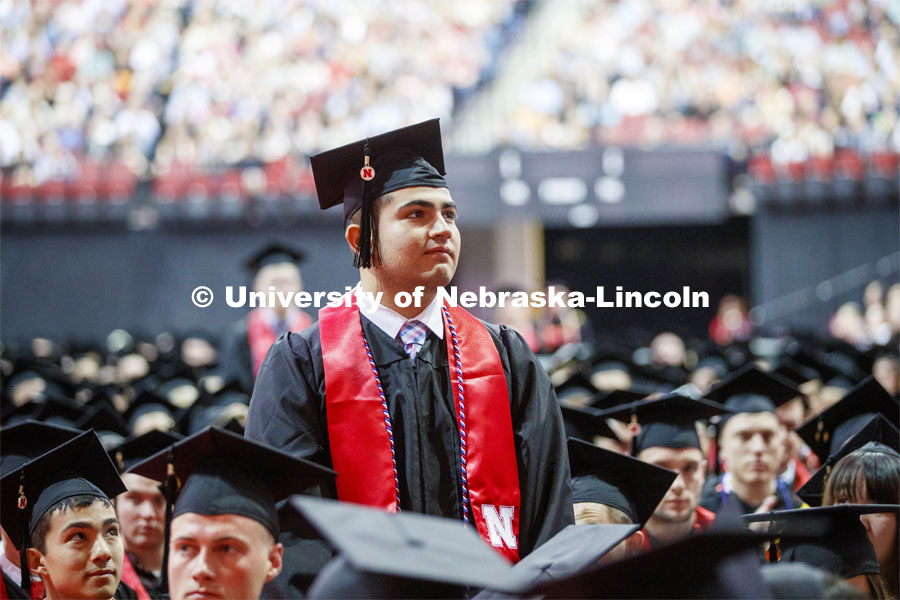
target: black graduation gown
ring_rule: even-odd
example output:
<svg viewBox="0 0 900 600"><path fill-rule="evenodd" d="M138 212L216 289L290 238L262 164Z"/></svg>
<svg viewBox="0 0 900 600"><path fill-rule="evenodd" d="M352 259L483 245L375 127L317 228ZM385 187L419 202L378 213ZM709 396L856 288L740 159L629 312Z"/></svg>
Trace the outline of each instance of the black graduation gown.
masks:
<svg viewBox="0 0 900 600"><path fill-rule="evenodd" d="M362 326L371 349L386 395L393 428L399 474L401 509L461 520L458 436L445 341L429 332L413 366L401 344L391 338L365 317L361 317ZM561 415L550 380L521 336L507 327L485 324L498 350L508 386L521 497L521 508L518 545L522 557L574 521L565 437ZM273 345L261 367L252 396L245 435L295 455L331 466L325 410L325 383L319 328L317 323L301 333L284 334ZM336 499L336 490L332 484L323 493Z"/></svg>
<svg viewBox="0 0 900 600"><path fill-rule="evenodd" d="M235 382L239 384L242 390L248 394L252 392L254 383L249 343L247 318L245 317L233 323L227 335L223 336L222 346L220 350L220 373L227 382Z"/></svg>
<svg viewBox="0 0 900 600"><path fill-rule="evenodd" d="M136 592L129 586L123 582L120 582L113 596L114 599L119 600L137 600L138 597Z"/></svg>
<svg viewBox="0 0 900 600"><path fill-rule="evenodd" d="M717 514L723 506L721 487L721 477L708 477L704 484L701 496L701 506ZM804 503L788 486L782 483L776 490L774 494L778 500L772 510L796 509L802 507ZM746 503L732 492L727 493L726 497L733 496L744 514L754 513L757 508Z"/></svg>
<svg viewBox="0 0 900 600"><path fill-rule="evenodd" d="M29 594L24 591L20 586L18 581L14 581L6 572L2 572L3 583L6 593L6 597L12 600L29 600L30 598Z"/></svg>

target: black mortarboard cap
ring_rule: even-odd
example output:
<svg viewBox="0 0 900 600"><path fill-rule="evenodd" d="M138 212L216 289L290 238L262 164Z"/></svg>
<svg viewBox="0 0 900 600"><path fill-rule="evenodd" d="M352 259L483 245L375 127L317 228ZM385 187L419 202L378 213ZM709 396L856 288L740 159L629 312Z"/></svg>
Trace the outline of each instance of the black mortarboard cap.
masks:
<svg viewBox="0 0 900 600"><path fill-rule="evenodd" d="M294 248L282 243L270 243L254 252L244 261L244 265L247 270L254 273L266 266L273 264L289 263L298 264L303 260L304 254L301 250Z"/></svg>
<svg viewBox="0 0 900 600"><path fill-rule="evenodd" d="M746 522L772 522L769 536L782 538L780 545L781 562L802 562L835 574L846 579L865 573L879 574L879 566L876 555L864 526L859 519L860 515L887 512L897 514L900 510L900 505L894 504L889 505L873 504L862 505L852 504L839 504L831 506L788 510L743 515ZM792 539L795 533L806 534L814 527L824 527L824 534L817 539Z"/></svg>
<svg viewBox="0 0 900 600"><path fill-rule="evenodd" d="M776 364L770 373L780 376L795 385L799 385L811 380L820 380L821 376L814 368L800 363L788 357L782 357Z"/></svg>
<svg viewBox="0 0 900 600"><path fill-rule="evenodd" d="M220 429L208 428L196 434L181 440L132 467L129 471L158 481L166 481L170 462L173 467L173 475L185 483L174 505L173 518L185 513L194 513L206 515L235 514L253 519L265 526L277 539L279 528L275 503L294 493L300 493L335 475L334 471L308 460L297 458L268 446Z"/></svg>
<svg viewBox="0 0 900 600"><path fill-rule="evenodd" d="M655 389L631 386L632 388L625 390L615 390L607 392L602 392L594 396L590 402L589 406L600 410L604 410L640 400L655 392Z"/></svg>
<svg viewBox="0 0 900 600"><path fill-rule="evenodd" d="M154 391L149 389L145 389L138 394L129 407L124 416L127 421L129 430L133 430L137 420L142 416L154 412L162 412L168 415L174 419L179 412L179 408L172 404L164 397Z"/></svg>
<svg viewBox="0 0 900 600"><path fill-rule="evenodd" d="M881 415L873 415L862 428L824 461L822 465L796 493L799 497L812 506L821 505L827 479L831 471L840 459L857 450L898 454L900 450L900 430Z"/></svg>
<svg viewBox="0 0 900 600"><path fill-rule="evenodd" d="M50 393L63 396L71 394L74 388L69 377L58 365L42 359L35 359L20 363L16 367L14 374L10 376L5 383L5 387L10 390L18 384L28 380L37 378L43 380L46 386L41 395L45 397Z"/></svg>
<svg viewBox="0 0 900 600"><path fill-rule="evenodd" d="M557 397L561 404L576 405L583 405L588 404L598 391L584 374L577 370L564 381L555 387Z"/></svg>
<svg viewBox="0 0 900 600"><path fill-rule="evenodd" d="M76 403L73 399L51 393L42 404L40 408L34 416L35 420L65 427L72 427L77 429L76 423L82 418L85 413L85 409Z"/></svg>
<svg viewBox="0 0 900 600"><path fill-rule="evenodd" d="M290 502L340 554L338 566L326 568L310 589L309 596L325 598L358 597L378 598L391 597L411 597L430 598L444 596L449 588L458 586L491 587L503 592L519 589L519 583L507 561L481 539L475 530L458 521L408 512L394 513L355 504L309 497L293 496Z"/></svg>
<svg viewBox="0 0 900 600"><path fill-rule="evenodd" d="M727 374L729 370L728 364L725 358L717 354L711 354L699 358L692 370L692 371L696 371L700 369L707 368L713 369L716 373L717 379Z"/></svg>
<svg viewBox="0 0 900 600"><path fill-rule="evenodd" d="M727 376L714 386L707 395L709 399L724 404L730 397L741 394L754 394L767 397L776 407L798 396L802 396L801 392L787 380L776 374L764 372L753 363L749 363L737 371Z"/></svg>
<svg viewBox="0 0 900 600"><path fill-rule="evenodd" d="M72 439L82 433L76 429L57 426L33 420L26 420L0 430L0 475L4 475L61 444Z"/></svg>
<svg viewBox="0 0 900 600"><path fill-rule="evenodd" d="M223 430L229 431L238 435L243 436L245 431L245 427L237 418L233 417L227 420L221 427Z"/></svg>
<svg viewBox="0 0 900 600"><path fill-rule="evenodd" d="M374 136L311 156L310 160L320 206L323 210L340 204L344 205L344 228L355 211L362 209L361 220L360 246L355 266L366 268L371 266L372 253L377 247L377 239L375 235L373 202L378 197L396 190L416 186L447 188L439 120L434 119Z"/></svg>
<svg viewBox="0 0 900 600"><path fill-rule="evenodd" d="M630 420L638 432L633 441L632 451L635 455L645 448L656 446L675 448L692 447L702 449L694 423L727 413L728 409L717 403L701 398L694 398L678 392L673 392L656 398L637 401L601 412L602 416L624 421Z"/></svg>
<svg viewBox="0 0 900 600"><path fill-rule="evenodd" d="M730 396L723 404L732 415L743 413L755 413L764 412L775 413L775 406L768 396L754 393L741 393ZM722 426L727 418L723 419Z"/></svg>
<svg viewBox="0 0 900 600"><path fill-rule="evenodd" d="M11 426L29 420L34 420L38 413L43 408L43 403L31 401L27 401L20 406L15 406L7 402L0 403L0 422L5 427Z"/></svg>
<svg viewBox="0 0 900 600"><path fill-rule="evenodd" d="M24 490L26 509L29 514L28 534L47 510L62 499L83 493L100 497L111 498L125 490L117 471L93 431L86 431L31 460L18 468L3 475L3 486L2 515L0 519L8 532L16 531L17 508L20 479L24 479Z"/></svg>
<svg viewBox="0 0 900 600"><path fill-rule="evenodd" d="M613 451L607 450L579 440L570 438L567 443L573 490L572 495L573 503L586 502L595 502L615 508L623 512L636 524L643 526L650 517L678 475L677 473Z"/></svg>
<svg viewBox="0 0 900 600"><path fill-rule="evenodd" d="M595 436L607 437L622 442L619 438L596 409L584 407L561 405L561 411L567 437L572 437L592 442Z"/></svg>
<svg viewBox="0 0 900 600"><path fill-rule="evenodd" d="M139 436L131 436L122 443L109 449L108 452L119 469L124 472L157 453L171 446L184 437L174 432L165 432L157 430L152 430Z"/></svg>
<svg viewBox="0 0 900 600"><path fill-rule="evenodd" d="M776 599L793 600L820 600L826 597L826 591L831 585L829 581L833 576L818 568L800 562L788 563L784 562L761 565L760 572L763 580Z"/></svg>
<svg viewBox="0 0 900 600"><path fill-rule="evenodd" d="M542 544L521 560L513 568L513 572L525 588L530 588L572 576L596 563L611 550L641 528L641 525L618 524L593 524L591 525L568 525L549 540ZM495 596L489 592L485 592L475 597L487 599ZM501 594L495 594L500 597L505 597Z"/></svg>
<svg viewBox="0 0 900 600"><path fill-rule="evenodd" d="M824 351L815 344L797 341L792 343L786 348L785 357L790 359L797 363L815 371L818 380L825 381L835 376L839 373L835 368L827 364L824 360Z"/></svg>
<svg viewBox="0 0 900 600"><path fill-rule="evenodd" d="M104 431L115 433L122 436L128 436L129 430L127 425L122 417L108 401L102 400L90 407L76 423L76 428L83 430L93 429L99 432Z"/></svg>
<svg viewBox="0 0 900 600"><path fill-rule="evenodd" d="M864 426L871 416L881 413L891 424L900 422L900 406L871 375L849 391L841 400L818 415L810 419L798 428L796 432L817 456L824 460Z"/></svg>
<svg viewBox="0 0 900 600"><path fill-rule="evenodd" d="M838 346L825 353L823 357L824 362L853 382L858 382L865 378L867 372L871 372L871 359L851 345L841 342Z"/></svg>
<svg viewBox="0 0 900 600"><path fill-rule="evenodd" d="M541 584L527 595L541 595L547 598L648 598L770 598L759 576L758 560L753 549L766 537L746 530L736 528L724 530L711 529L675 542L608 565L585 569L573 576L547 584Z"/></svg>
<svg viewBox="0 0 900 600"><path fill-rule="evenodd" d="M78 495L86 495L109 500L126 490L115 467L103 448L99 439L92 430L77 436L8 473L4 473L0 483L0 523L9 535L18 535L17 543L20 553L21 564L27 564L26 550L30 545L30 537L36 525L47 512L60 501ZM27 569L22 570L22 587L27 590L31 584Z"/></svg>

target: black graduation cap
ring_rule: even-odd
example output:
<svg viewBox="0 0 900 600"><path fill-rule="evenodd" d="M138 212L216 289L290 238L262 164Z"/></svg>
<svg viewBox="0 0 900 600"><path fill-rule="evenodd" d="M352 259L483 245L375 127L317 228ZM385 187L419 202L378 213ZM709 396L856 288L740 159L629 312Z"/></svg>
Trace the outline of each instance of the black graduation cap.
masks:
<svg viewBox="0 0 900 600"><path fill-rule="evenodd" d="M191 379L184 377L175 377L160 385L158 389L158 395L164 398L171 405L179 409L183 409L190 408L200 398L201 394L196 384Z"/></svg>
<svg viewBox="0 0 900 600"><path fill-rule="evenodd" d="M822 377L814 368L800 363L788 357L783 357L777 361L771 373L777 375L789 381L796 386L812 380L818 380Z"/></svg>
<svg viewBox="0 0 900 600"><path fill-rule="evenodd" d="M600 411L591 408L561 405L561 411L567 437L576 438L591 442L595 436L606 437L621 442L618 436L610 427L604 417L600 416Z"/></svg>
<svg viewBox="0 0 900 600"><path fill-rule="evenodd" d="M29 420L36 420L37 415L43 407L43 403L28 401L17 407L7 403L0 404L0 422L5 428Z"/></svg>
<svg viewBox="0 0 900 600"><path fill-rule="evenodd" d="M76 429L58 426L32 420L26 420L16 424L0 429L0 475L4 475L61 444L72 439L82 433Z"/></svg>
<svg viewBox="0 0 900 600"><path fill-rule="evenodd" d="M827 458L822 465L796 493L799 497L812 506L817 506L821 504L827 479L832 469L840 459L857 450L898 454L900 450L900 430L881 415L874 415L868 421L858 432L849 439L834 453Z"/></svg>
<svg viewBox="0 0 900 600"><path fill-rule="evenodd" d="M718 529L714 527L698 534L685 537L675 542L611 564L585 569L574 575L554 582L541 584L527 592L528 597L539 594L546 598L650 598L766 598L770 597L759 576L758 560L753 550L766 536L738 528Z"/></svg>
<svg viewBox="0 0 900 600"><path fill-rule="evenodd" d="M590 370L590 380L593 386L598 389L604 389L604 378L610 373L620 372L625 373L628 377L629 385L631 380L631 371L625 359L621 359L615 356L605 354L594 358ZM613 378L613 382L617 381Z"/></svg>
<svg viewBox="0 0 900 600"><path fill-rule="evenodd" d="M709 399L724 404L730 397L740 394L753 394L767 397L775 407L777 407L802 394L795 386L781 376L763 371L753 363L749 363L737 371L727 376L714 386L707 395Z"/></svg>
<svg viewBox="0 0 900 600"><path fill-rule="evenodd" d="M83 430L93 429L99 432L104 431L115 433L124 437L129 435L129 430L127 425L122 417L112 406L108 401L102 400L90 407L76 423L76 428Z"/></svg>
<svg viewBox="0 0 900 600"><path fill-rule="evenodd" d="M273 264L290 263L295 265L301 263L304 257L304 253L300 250L279 242L273 242L257 250L244 260L244 267L250 272L255 273L264 267Z"/></svg>
<svg viewBox="0 0 900 600"><path fill-rule="evenodd" d="M757 513L743 516L745 522L771 522L769 536L782 538L780 544L780 562L802 562L832 573L846 579L865 573L879 574L879 567L876 555L865 528L860 520L859 515L890 512L896 514L900 513L900 505L896 504L839 504L830 506ZM803 536L818 527L824 528L824 534L816 539L793 539L795 532Z"/></svg>
<svg viewBox="0 0 900 600"><path fill-rule="evenodd" d="M803 563L796 562L792 563L783 562L762 565L759 571L766 586L772 593L774 598L788 600L819 600L828 596L827 591L834 586L830 581L834 576L822 570ZM835 597L833 588L830 596Z"/></svg>
<svg viewBox="0 0 900 600"><path fill-rule="evenodd" d="M645 448L656 446L675 448L692 447L702 449L695 426L695 422L728 413L729 409L720 404L701 398L694 398L678 392L673 392L656 398L636 401L609 410L601 411L601 416L624 421L630 420L637 433L633 441L632 451L635 455Z"/></svg>
<svg viewBox="0 0 900 600"><path fill-rule="evenodd" d="M122 473L153 455L171 446L184 437L174 432L165 432L157 430L152 430L144 434L137 436L131 436L122 443L109 449L108 453Z"/></svg>
<svg viewBox="0 0 900 600"><path fill-rule="evenodd" d="M604 410L619 406L631 402L638 401L655 392L655 389L644 387L637 387L633 386L627 390L615 390L607 392L602 392L594 396L589 405L589 406L600 410Z"/></svg>
<svg viewBox="0 0 900 600"><path fill-rule="evenodd" d="M818 457L823 460L836 451L851 437L875 414L882 414L891 424L900 422L900 404L887 393L871 375L849 391L841 400L818 415L810 419L795 431Z"/></svg>
<svg viewBox="0 0 900 600"><path fill-rule="evenodd" d="M728 363L724 357L714 353L710 353L698 359L692 370L692 371L696 371L700 369L708 368L713 369L716 373L718 379L728 373L729 369Z"/></svg>
<svg viewBox="0 0 900 600"><path fill-rule="evenodd" d="M162 412L173 418L173 422L179 412L179 408L172 404L164 397L150 389L143 389L132 402L124 416L127 421L129 430L133 430L137 421L142 416L154 412Z"/></svg>
<svg viewBox="0 0 900 600"><path fill-rule="evenodd" d="M103 448L99 439L92 430L77 436L8 473L4 473L0 483L0 522L9 536L18 535L17 543L20 553L21 564L28 565L26 551L30 544L30 537L39 520L59 501L78 495L88 495L108 500L126 491L115 467ZM29 569L25 568L22 572L22 588L28 590L30 585Z"/></svg>
<svg viewBox="0 0 900 600"><path fill-rule="evenodd" d="M406 597L430 598L451 596L463 586L488 587L502 591L514 591L521 586L509 563L479 537L475 529L458 521L408 512L394 513L355 504L295 495L289 502L339 553L338 559L327 566L309 589L310 598L373 598Z"/></svg>
<svg viewBox="0 0 900 600"><path fill-rule="evenodd" d="M848 379L854 382L858 382L864 378L867 372L871 372L871 359L851 345L841 342L837 346L825 353L823 357L824 362Z"/></svg>
<svg viewBox="0 0 900 600"><path fill-rule="evenodd" d="M133 473L164 482L172 475L185 483L174 505L173 518L184 513L195 513L207 515L224 514L238 514L258 521L278 537L279 527L275 503L294 493L298 493L317 485L327 478L336 476L334 471L308 460L297 458L268 446L242 437L228 431L210 427L196 434L178 441L129 469Z"/></svg>
<svg viewBox="0 0 900 600"><path fill-rule="evenodd" d="M229 431L237 435L244 436L245 427L237 418L233 417L225 422L221 427L223 430Z"/></svg>
<svg viewBox="0 0 900 600"><path fill-rule="evenodd" d="M344 228L348 223L350 218L357 210L362 209L359 253L354 266L365 268L371 267L372 253L377 247L378 242L375 236L373 202L377 197L406 187L421 186L447 188L439 120L434 119L371 137L311 156L310 160L320 206L323 210L340 204L344 204Z"/></svg>
<svg viewBox="0 0 900 600"><path fill-rule="evenodd" d="M60 426L77 428L76 423L84 416L85 412L84 408L76 403L73 399L51 393L42 404L40 408L34 416L35 420L41 421Z"/></svg>
<svg viewBox="0 0 900 600"><path fill-rule="evenodd" d="M724 406L729 412L720 419L715 435L719 436L724 429L726 422L736 415L747 413L776 413L776 407L768 396L752 393L739 393L729 397L724 403Z"/></svg>
<svg viewBox="0 0 900 600"><path fill-rule="evenodd" d="M555 387L557 398L561 404L576 405L584 405L590 402L592 398L596 395L598 391L584 374L580 370L573 373L564 381Z"/></svg>
<svg viewBox="0 0 900 600"><path fill-rule="evenodd" d="M569 577L593 565L620 543L642 528L638 524L592 524L590 525L568 525L549 540L535 549L513 567L513 572L524 587L529 588ZM508 597L501 594L494 594L486 591L475 596L479 600L495 597Z"/></svg>
<svg viewBox="0 0 900 600"><path fill-rule="evenodd" d="M824 360L824 352L816 344L797 341L792 343L786 348L785 357L790 359L799 364L814 371L818 377L814 378L824 382L836 376L840 373L833 367L827 364Z"/></svg>
<svg viewBox="0 0 900 600"><path fill-rule="evenodd" d="M671 485L679 474L631 457L595 446L577 439L570 438L567 442L573 490L572 495L573 503L586 502L595 502L618 509L630 518L633 523L643 526L651 516Z"/></svg>
<svg viewBox="0 0 900 600"><path fill-rule="evenodd" d="M59 396L65 396L71 394L74 389L71 380L58 365L42 359L33 359L18 363L13 373L5 382L5 388L10 391L19 384L34 379L41 379L45 385L40 395L45 397L49 394L55 394Z"/></svg>

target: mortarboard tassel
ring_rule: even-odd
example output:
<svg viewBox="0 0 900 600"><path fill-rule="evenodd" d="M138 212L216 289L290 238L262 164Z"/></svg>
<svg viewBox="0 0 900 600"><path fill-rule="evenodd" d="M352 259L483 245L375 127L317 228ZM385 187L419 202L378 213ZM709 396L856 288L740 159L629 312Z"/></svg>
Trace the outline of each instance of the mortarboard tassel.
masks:
<svg viewBox="0 0 900 600"><path fill-rule="evenodd" d="M175 498L178 486L178 482L174 468L174 453L172 447L170 447L168 456L167 475L163 490L166 498L166 502L164 528L164 548L160 588L161 593L168 594L168 575L167 575L169 555L169 549L171 533L171 524Z"/></svg>
<svg viewBox="0 0 900 600"><path fill-rule="evenodd" d="M370 152L367 138L364 147L364 165L360 172L360 176L363 181L362 201L360 219L360 235L358 247L354 260L354 268L370 268L373 264L373 255L377 250L378 245L377 241L373 201L371 197L371 189L370 182L375 178L375 171L370 165Z"/></svg>
<svg viewBox="0 0 900 600"><path fill-rule="evenodd" d="M781 550L778 544L780 540L776 539L770 543L766 551L766 558L769 563L775 563L780 562L781 558Z"/></svg>
<svg viewBox="0 0 900 600"><path fill-rule="evenodd" d="M30 595L31 581L27 550L30 546L27 508L28 502L24 493L25 483L24 469L20 474L19 481L19 491L17 507L18 508L20 531L20 551L21 588Z"/></svg>

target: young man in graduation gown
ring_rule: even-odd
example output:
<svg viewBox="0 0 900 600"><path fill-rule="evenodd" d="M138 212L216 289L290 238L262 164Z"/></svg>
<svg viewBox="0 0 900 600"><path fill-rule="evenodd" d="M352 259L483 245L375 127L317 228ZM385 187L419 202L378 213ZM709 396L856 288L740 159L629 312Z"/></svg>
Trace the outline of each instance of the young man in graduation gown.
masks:
<svg viewBox="0 0 900 600"><path fill-rule="evenodd" d="M109 499L126 490L116 470L93 430L88 431L7 473L0 480L0 517L5 531L15 533L20 541L21 589L34 595L33 575L39 575L44 597L50 600L136 598L134 591L121 581L124 553L115 512Z"/></svg>
<svg viewBox="0 0 900 600"><path fill-rule="evenodd" d="M333 497L394 511L411 511L463 520L506 557L514 562L573 521L569 473L562 420L550 380L520 335L507 328L484 323L461 309L440 304L437 289L448 284L456 271L461 239L456 223L457 208L446 185L438 121L432 120L319 154L311 160L321 208L344 204L345 236L359 266L360 286L339 305L320 309L318 323L299 334L291 333L276 340L260 369L250 407L245 435L302 457L333 466L338 473ZM419 285L424 292L419 306L400 307L395 294L414 292ZM380 302L372 306L366 294L380 294Z"/></svg>
<svg viewBox="0 0 900 600"><path fill-rule="evenodd" d="M248 315L235 323L229 334L225 336L222 352L222 374L227 380L236 382L246 394L251 394L256 376L268 350L277 338L288 331L300 332L313 323L311 317L299 308L292 306L285 307L278 304L274 306L260 306L252 309ZM299 264L303 258L303 252L283 244L274 243L261 248L246 260L245 267L254 274L253 291L268 294L270 290L284 294L301 292L303 287Z"/></svg>
<svg viewBox="0 0 900 600"><path fill-rule="evenodd" d="M724 412L724 408L716 403L672 392L658 398L637 401L601 413L612 418L623 420L631 418L636 434L632 443L632 454L639 459L653 465L678 473L645 523L643 550L673 542L682 537L699 532L711 526L715 518L715 514L699 505L706 469L706 463L696 424Z"/></svg>
<svg viewBox="0 0 900 600"><path fill-rule="evenodd" d="M701 506L718 514L730 498L737 500L742 513L763 512L775 509L795 509L808 506L778 476L778 470L782 462L783 441L782 437L785 433L778 420L774 405L768 397L751 393L732 395L723 406L731 412L719 423L719 457L725 473L719 478L707 478L701 499Z"/></svg>
<svg viewBox="0 0 900 600"><path fill-rule="evenodd" d="M2 442L0 449L0 477L20 468L24 464L80 434L78 430L31 420L27 420L0 429L0 438ZM2 570L3 580L0 590L0 600L7 598L29 598L28 594L19 586L22 576L20 565L20 552L18 545L22 541L11 537L16 535L16 531L8 532L2 529L2 554L0 554L0 570ZM31 596L38 599L44 596L43 584L37 579L31 586Z"/></svg>
<svg viewBox="0 0 900 600"><path fill-rule="evenodd" d="M288 455L225 430L210 427L182 440L131 467L130 473L177 487L179 481L183 484L172 507L167 536L167 580L169 596L174 600L202 598L258 599L264 586L281 572L283 546L277 541L281 528L275 502L316 487L323 478L334 478L330 469Z"/></svg>

